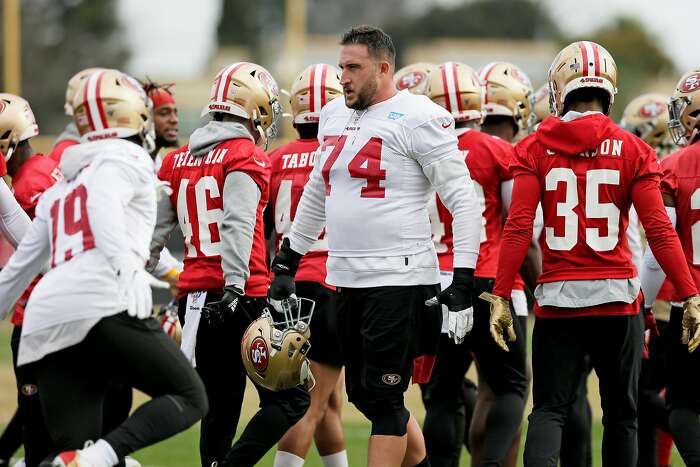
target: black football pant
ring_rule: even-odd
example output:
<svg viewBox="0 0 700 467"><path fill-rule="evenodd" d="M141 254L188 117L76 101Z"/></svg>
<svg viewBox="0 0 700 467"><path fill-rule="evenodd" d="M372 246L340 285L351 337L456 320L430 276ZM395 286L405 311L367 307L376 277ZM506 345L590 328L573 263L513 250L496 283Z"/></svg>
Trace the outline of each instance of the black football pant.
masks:
<svg viewBox="0 0 700 467"><path fill-rule="evenodd" d="M21 419L18 408L14 414L10 421L6 426L0 438L0 465L5 465L1 462L8 462L16 451L22 446L22 434L23 428Z"/></svg>
<svg viewBox="0 0 700 467"><path fill-rule="evenodd" d="M477 297L484 291L492 292L493 281L485 278L476 278L472 301L474 309L474 326L461 345L456 345L443 334L438 351L434 373L429 383L422 388L424 397L428 396L424 429L428 457L433 466L457 466L464 436L452 440L441 437L446 428L448 437L453 432L449 428L461 415L456 411L443 422L436 420L442 413L451 411L451 407L459 407L465 373L471 361L470 352L474 354L479 364L480 374L493 390L495 397L486 421L486 430L481 455L480 466L500 466L508 451L522 422L527 384L525 371L526 363L526 330L522 328L523 321L514 317L513 323L518 340L509 343L510 352L504 352L491 337L489 325L490 305Z"/></svg>
<svg viewBox="0 0 700 467"><path fill-rule="evenodd" d="M201 319L198 330L195 353L197 372L204 383L210 408L209 413L202 419L200 438L200 456L203 467L210 467L215 460L221 466L243 467L255 465L305 413L310 401L309 393L301 386L285 391L275 392L256 386L260 400L260 409L250 421L233 447L231 447L239 420L246 384L246 372L241 359L241 340L249 324L260 316L269 303L263 298L243 297L233 316L220 326L210 326L206 319ZM180 302L179 314L183 327L187 300L183 298ZM222 295L208 292L205 303L220 300Z"/></svg>
<svg viewBox="0 0 700 467"><path fill-rule="evenodd" d="M137 450L163 440L190 427L206 413L208 408L204 388L201 381L175 343L161 329L155 319L138 320L123 312L100 320L80 343L50 354L30 366L35 371L43 413L53 442L54 452L47 458L49 462L55 454L63 451L83 448L85 441L102 438L109 443L120 459ZM116 382L122 382L149 395L153 398L139 407L128 419L108 433L103 433L106 397Z"/></svg>
<svg viewBox="0 0 700 467"><path fill-rule="evenodd" d="M536 318L532 342L533 359L533 410L530 416L524 457L526 467L556 467L559 458L563 424L576 397L582 376L587 370L584 356L589 355L591 364L599 379L604 430L602 449L603 467L637 467L637 411L638 383L642 356L643 322L641 314L630 316L597 316L573 318Z"/></svg>
<svg viewBox="0 0 700 467"><path fill-rule="evenodd" d="M657 467L657 428L670 433L669 418L664 399L659 395L666 384L667 333L669 332L668 323L657 319L657 325L661 335L650 340L649 347L649 359L643 359L639 383L639 405L638 409L639 415L638 440L639 454L638 467Z"/></svg>
<svg viewBox="0 0 700 467"><path fill-rule="evenodd" d="M700 349L689 354L687 345L682 344L681 340L682 320L683 312L682 308L673 306L671 312L671 317L669 323L669 331L666 336L668 383L666 395L666 401L670 414L670 426L675 444L685 463L688 467L700 467Z"/></svg>
<svg viewBox="0 0 700 467"><path fill-rule="evenodd" d="M588 401L587 382L590 371L590 359L586 355L585 360L586 371L582 374L577 390L576 399L572 404L565 420L562 435L560 455L560 467L592 467L592 415L590 405Z"/></svg>

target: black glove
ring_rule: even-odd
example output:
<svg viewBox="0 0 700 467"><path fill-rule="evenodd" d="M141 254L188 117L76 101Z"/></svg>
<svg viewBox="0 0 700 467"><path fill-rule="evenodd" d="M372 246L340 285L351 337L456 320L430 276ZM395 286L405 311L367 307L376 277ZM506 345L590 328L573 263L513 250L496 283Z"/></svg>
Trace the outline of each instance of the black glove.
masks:
<svg viewBox="0 0 700 467"><path fill-rule="evenodd" d="M295 294L295 284L294 280L302 255L291 249L289 239L285 238L282 243L280 250L274 259L272 263L271 271L275 274L268 291L268 299L279 302L280 301L286 299Z"/></svg>
<svg viewBox="0 0 700 467"><path fill-rule="evenodd" d="M426 305L431 306L439 304L443 304L447 306L449 311L460 311L472 307L472 297L474 286L474 269L468 268L454 268L453 275L453 279L451 285L431 299L426 301Z"/></svg>
<svg viewBox="0 0 700 467"><path fill-rule="evenodd" d="M203 306L201 314L204 319L208 322L210 326L214 327L223 325L229 317L231 317L236 310L240 300L244 296L244 292L236 286L226 286L224 289L224 294L221 300L208 303Z"/></svg>

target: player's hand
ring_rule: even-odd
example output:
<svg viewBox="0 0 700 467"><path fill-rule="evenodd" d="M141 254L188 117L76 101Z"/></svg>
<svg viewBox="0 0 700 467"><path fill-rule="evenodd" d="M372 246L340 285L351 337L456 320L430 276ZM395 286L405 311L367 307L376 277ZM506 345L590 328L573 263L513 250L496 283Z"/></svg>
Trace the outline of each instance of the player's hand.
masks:
<svg viewBox="0 0 700 467"><path fill-rule="evenodd" d="M215 327L223 325L227 320L227 319L233 315L237 308L241 298L244 294L243 290L235 286L226 286L224 289L224 294L221 300L205 304L202 308L201 316L208 322L210 326Z"/></svg>
<svg viewBox="0 0 700 467"><path fill-rule="evenodd" d="M682 343L688 345L688 350L691 354L700 344L700 295L695 295L685 299L683 306L684 311L682 323Z"/></svg>
<svg viewBox="0 0 700 467"><path fill-rule="evenodd" d="M295 297L295 284L294 280L302 255L291 249L289 239L285 238L282 243L280 250L274 259L272 263L271 271L275 274L268 291L268 300L278 312L281 312L281 302L291 297Z"/></svg>
<svg viewBox="0 0 700 467"><path fill-rule="evenodd" d="M648 331L650 338L658 337L660 335L654 314L652 309L645 307L642 304L642 308L644 319L644 332Z"/></svg>
<svg viewBox="0 0 700 467"><path fill-rule="evenodd" d="M130 259L124 259L117 262L116 266L118 286L118 296L126 301L126 312L131 316L140 319L145 319L151 317L152 313L152 300L151 289L148 275L143 267L136 262Z"/></svg>
<svg viewBox="0 0 700 467"><path fill-rule="evenodd" d="M436 306L440 304L447 306L448 310L448 337L453 339L456 344L462 343L466 334L470 332L473 326L473 317L472 298L474 281L473 276L474 270L470 268L455 268L454 271L452 284L435 296L424 303L428 306Z"/></svg>
<svg viewBox="0 0 700 467"><path fill-rule="evenodd" d="M515 342L517 338L514 328L513 321L509 303L505 298L485 292L480 295L480 298L490 303L490 333L497 345L507 352L510 351L503 336L504 331L507 333L509 342Z"/></svg>

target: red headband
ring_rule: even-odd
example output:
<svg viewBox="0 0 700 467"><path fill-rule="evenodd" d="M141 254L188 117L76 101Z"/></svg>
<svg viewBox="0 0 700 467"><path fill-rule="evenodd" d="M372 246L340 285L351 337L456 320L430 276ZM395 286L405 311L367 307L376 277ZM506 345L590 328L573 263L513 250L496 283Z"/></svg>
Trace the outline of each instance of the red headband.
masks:
<svg viewBox="0 0 700 467"><path fill-rule="evenodd" d="M162 106L170 104L177 105L172 94L166 90L161 88L156 88L149 92L149 96L153 102L153 106L154 110Z"/></svg>

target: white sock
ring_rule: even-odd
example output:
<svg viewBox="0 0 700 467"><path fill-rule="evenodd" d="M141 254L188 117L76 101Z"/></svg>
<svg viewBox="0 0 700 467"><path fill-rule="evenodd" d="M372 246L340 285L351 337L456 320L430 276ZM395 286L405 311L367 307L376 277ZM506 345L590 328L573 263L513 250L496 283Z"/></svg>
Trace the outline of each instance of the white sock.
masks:
<svg viewBox="0 0 700 467"><path fill-rule="evenodd" d="M325 456L321 456L321 460L324 467L348 467L347 451L345 450L329 455Z"/></svg>
<svg viewBox="0 0 700 467"><path fill-rule="evenodd" d="M84 457L96 467L111 467L118 464L119 460L116 453L109 443L101 439L93 445L81 450L81 455Z"/></svg>
<svg viewBox="0 0 700 467"><path fill-rule="evenodd" d="M278 450L275 455L274 463L274 467L303 467L305 460L291 453Z"/></svg>

